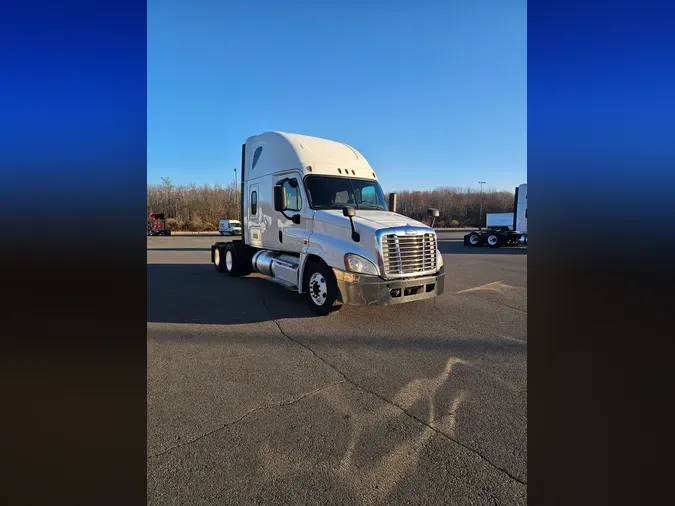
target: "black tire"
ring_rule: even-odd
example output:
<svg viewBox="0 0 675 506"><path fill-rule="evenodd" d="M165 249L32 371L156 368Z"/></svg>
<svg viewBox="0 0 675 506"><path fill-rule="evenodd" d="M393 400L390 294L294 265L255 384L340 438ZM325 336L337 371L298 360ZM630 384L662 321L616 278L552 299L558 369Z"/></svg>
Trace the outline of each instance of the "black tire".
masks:
<svg viewBox="0 0 675 506"><path fill-rule="evenodd" d="M475 233L471 233L468 237L468 244L475 247L480 246L482 242L482 238L480 234Z"/></svg>
<svg viewBox="0 0 675 506"><path fill-rule="evenodd" d="M320 261L315 260L306 267L304 275L304 287L303 291L307 294L308 304L311 310L320 315L325 316L339 308L335 305L338 297L338 290L336 278L331 268L324 263Z"/></svg>
<svg viewBox="0 0 675 506"><path fill-rule="evenodd" d="M220 230L220 235L223 236L225 236L225 233L221 231Z"/></svg>
<svg viewBox="0 0 675 506"><path fill-rule="evenodd" d="M498 248L501 244L502 241L499 235L495 233L490 233L487 238L486 241L488 245L488 247L493 248Z"/></svg>
<svg viewBox="0 0 675 506"><path fill-rule="evenodd" d="M236 251L232 244L227 244L223 251L225 256L224 261L228 274L232 277L240 276L239 270L240 264L238 256Z"/></svg>
<svg viewBox="0 0 675 506"><path fill-rule="evenodd" d="M233 277L238 277L247 275L252 272L252 250L244 245L237 243L227 243L224 249L224 261L225 267L229 275ZM227 269L230 264L231 268Z"/></svg>
<svg viewBox="0 0 675 506"><path fill-rule="evenodd" d="M226 266L225 261L225 248L219 246L214 249L214 266L218 273L228 273Z"/></svg>

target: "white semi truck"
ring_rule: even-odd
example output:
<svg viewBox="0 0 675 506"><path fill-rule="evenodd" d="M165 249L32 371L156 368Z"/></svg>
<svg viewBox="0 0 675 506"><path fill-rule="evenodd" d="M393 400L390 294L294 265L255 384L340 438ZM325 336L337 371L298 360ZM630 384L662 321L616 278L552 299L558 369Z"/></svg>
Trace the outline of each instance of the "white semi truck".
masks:
<svg viewBox="0 0 675 506"><path fill-rule="evenodd" d="M464 244L472 246L482 246L486 245L492 248L496 248L502 246L514 246L520 243L527 244L527 184L522 184L515 188L514 213L488 213L486 216L486 231L474 231L464 236Z"/></svg>
<svg viewBox="0 0 675 506"><path fill-rule="evenodd" d="M307 296L309 307L323 316L334 310L336 301L348 305L385 305L431 298L441 295L444 289L443 258L437 247L437 236L432 227L439 211L429 208L430 226L396 213L396 194L391 194L388 206L376 174L362 154L346 144L316 137L278 132L269 132L248 138L242 148L241 199L242 239L230 242L218 242L211 246L211 259L218 272L239 277L256 271L291 290Z"/></svg>

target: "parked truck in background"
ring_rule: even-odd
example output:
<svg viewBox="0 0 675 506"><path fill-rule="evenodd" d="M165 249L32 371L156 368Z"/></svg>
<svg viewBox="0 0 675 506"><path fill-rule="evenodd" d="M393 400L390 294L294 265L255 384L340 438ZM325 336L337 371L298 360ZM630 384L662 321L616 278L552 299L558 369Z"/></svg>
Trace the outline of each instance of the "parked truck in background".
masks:
<svg viewBox="0 0 675 506"><path fill-rule="evenodd" d="M241 200L242 239L229 242L217 242L211 246L211 260L218 272L240 277L255 271L267 276L269 280L306 296L311 309L324 316L334 309L336 301L348 305L386 305L436 297L444 291L443 257L438 250L436 233L432 228L439 211L429 208L430 226L396 213L395 208L396 194L391 194L388 207L376 174L362 154L352 147L339 142L303 135L278 132L270 132L248 138L242 147Z"/></svg>
<svg viewBox="0 0 675 506"><path fill-rule="evenodd" d="M464 244L472 246L482 246L486 245L492 248L496 248L502 246L514 246L522 243L527 245L527 184L522 184L515 189L514 213L488 213L486 216L486 231L473 231L464 236Z"/></svg>
<svg viewBox="0 0 675 506"><path fill-rule="evenodd" d="M158 213L151 213L148 220L147 225L147 236L167 236L171 235L170 229L166 226L166 222L164 214Z"/></svg>

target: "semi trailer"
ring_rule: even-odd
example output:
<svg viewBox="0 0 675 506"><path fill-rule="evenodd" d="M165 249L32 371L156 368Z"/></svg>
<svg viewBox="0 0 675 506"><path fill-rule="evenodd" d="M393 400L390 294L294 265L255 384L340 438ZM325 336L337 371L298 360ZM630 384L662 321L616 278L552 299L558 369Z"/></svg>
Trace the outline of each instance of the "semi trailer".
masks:
<svg viewBox="0 0 675 506"><path fill-rule="evenodd" d="M512 229L513 219L514 213L486 213L486 227L487 229L508 231Z"/></svg>
<svg viewBox="0 0 675 506"><path fill-rule="evenodd" d="M501 246L515 246L519 244L527 244L527 184L522 184L515 188L514 213L488 213L486 216L486 230L473 231L464 236L464 244L471 246L487 246L493 248L497 248Z"/></svg>
<svg viewBox="0 0 675 506"><path fill-rule="evenodd" d="M244 276L254 272L267 276L269 280L305 296L311 309L324 316L334 310L337 304L368 306L381 306L437 297L443 293L445 272L433 225L439 210L429 208L430 225L396 214L396 193L391 193L387 204L376 173L361 153L347 144L310 136L280 132L268 132L248 138L242 146L240 214L242 223L242 238L229 242L217 242L211 246L211 260L217 272L235 276Z"/></svg>

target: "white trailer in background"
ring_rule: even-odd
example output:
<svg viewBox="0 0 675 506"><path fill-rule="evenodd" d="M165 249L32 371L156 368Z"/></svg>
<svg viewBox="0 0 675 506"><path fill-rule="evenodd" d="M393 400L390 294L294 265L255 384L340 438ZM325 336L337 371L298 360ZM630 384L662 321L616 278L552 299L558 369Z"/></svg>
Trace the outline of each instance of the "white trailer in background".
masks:
<svg viewBox="0 0 675 506"><path fill-rule="evenodd" d="M527 244L527 184L522 184L515 189L514 213L488 213L486 216L486 231L474 231L464 236L464 244L472 246L481 246L486 245L492 248L496 248L502 246L514 246L520 243Z"/></svg>
<svg viewBox="0 0 675 506"><path fill-rule="evenodd" d="M494 230L513 230L514 213L488 213L486 216L486 228Z"/></svg>

